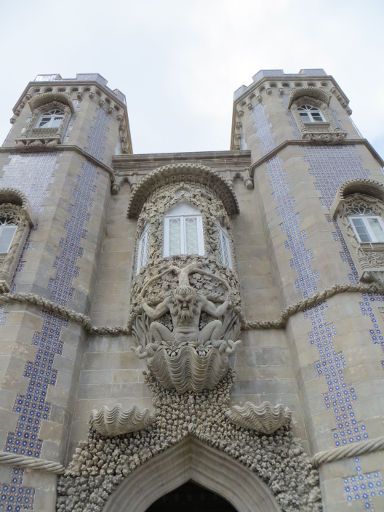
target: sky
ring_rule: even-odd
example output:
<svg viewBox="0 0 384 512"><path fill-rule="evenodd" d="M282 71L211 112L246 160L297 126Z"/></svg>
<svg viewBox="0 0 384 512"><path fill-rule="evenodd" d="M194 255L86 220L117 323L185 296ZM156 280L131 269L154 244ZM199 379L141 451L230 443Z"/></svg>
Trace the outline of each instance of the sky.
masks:
<svg viewBox="0 0 384 512"><path fill-rule="evenodd" d="M355 124L384 158L384 65L384 2L373 0L310 0L236 0L64 0L3 0L0 5L2 64L0 90L0 141L7 135L13 107L27 83L38 74L58 73L67 78L73 77L78 73L98 72L107 79L111 88L118 88L126 95L134 153L229 150L233 93L242 84L249 85L254 74L261 69L282 69L293 74L304 68L323 68L334 77L349 98Z"/></svg>

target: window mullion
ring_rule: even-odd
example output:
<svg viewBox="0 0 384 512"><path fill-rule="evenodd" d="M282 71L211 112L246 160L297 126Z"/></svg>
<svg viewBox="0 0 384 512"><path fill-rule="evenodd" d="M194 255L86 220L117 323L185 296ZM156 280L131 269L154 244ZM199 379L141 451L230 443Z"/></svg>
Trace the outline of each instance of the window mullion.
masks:
<svg viewBox="0 0 384 512"><path fill-rule="evenodd" d="M181 215L180 220L180 254L184 255L185 253L186 255L186 245L187 247L186 238L185 219L185 217Z"/></svg>
<svg viewBox="0 0 384 512"><path fill-rule="evenodd" d="M375 242L377 241L376 237L377 238L370 225L368 221L368 218L375 218L373 217L369 217L367 218L363 218L364 225L368 233L370 238L370 242Z"/></svg>

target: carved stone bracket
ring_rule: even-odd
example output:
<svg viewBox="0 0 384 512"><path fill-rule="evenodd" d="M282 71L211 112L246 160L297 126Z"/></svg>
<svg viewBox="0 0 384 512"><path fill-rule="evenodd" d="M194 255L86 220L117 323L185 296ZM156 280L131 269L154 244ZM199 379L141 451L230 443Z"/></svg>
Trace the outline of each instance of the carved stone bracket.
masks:
<svg viewBox="0 0 384 512"><path fill-rule="evenodd" d="M117 404L111 409L105 406L98 410L93 410L89 422L90 427L100 434L107 437L112 437L141 430L145 428L152 423L153 419L150 413L149 409L139 410L135 405L126 411L122 408L121 404Z"/></svg>
<svg viewBox="0 0 384 512"><path fill-rule="evenodd" d="M281 404L274 406L269 402L264 402L258 406L247 401L243 406L235 405L230 408L226 413L226 416L235 424L241 427L251 429L268 435L273 433L282 427L290 424L292 412Z"/></svg>
<svg viewBox="0 0 384 512"><path fill-rule="evenodd" d="M346 137L347 133L343 131L336 131L332 132L331 131L327 132L304 132L302 136L304 140L310 141L314 143L325 144L329 143L330 144L335 144L343 141Z"/></svg>

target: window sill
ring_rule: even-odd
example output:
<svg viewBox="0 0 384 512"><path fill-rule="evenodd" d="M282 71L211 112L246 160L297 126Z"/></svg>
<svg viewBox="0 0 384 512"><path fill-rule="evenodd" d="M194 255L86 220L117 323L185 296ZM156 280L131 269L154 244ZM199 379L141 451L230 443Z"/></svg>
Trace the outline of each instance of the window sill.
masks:
<svg viewBox="0 0 384 512"><path fill-rule="evenodd" d="M322 144L327 143L333 144L344 141L346 137L347 133L340 131L335 132L327 131L305 131L302 136L303 140Z"/></svg>
<svg viewBox="0 0 384 512"><path fill-rule="evenodd" d="M360 246L364 251L369 252L384 252L384 242L362 242L361 241Z"/></svg>

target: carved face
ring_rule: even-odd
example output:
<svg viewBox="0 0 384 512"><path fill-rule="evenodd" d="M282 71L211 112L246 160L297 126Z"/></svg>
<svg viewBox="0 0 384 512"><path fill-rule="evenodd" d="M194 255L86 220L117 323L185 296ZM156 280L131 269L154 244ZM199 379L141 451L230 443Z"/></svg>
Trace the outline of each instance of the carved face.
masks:
<svg viewBox="0 0 384 512"><path fill-rule="evenodd" d="M197 293L195 289L189 286L180 286L175 289L173 296L173 304L176 310L177 316L182 320L189 320L193 318L197 311Z"/></svg>

